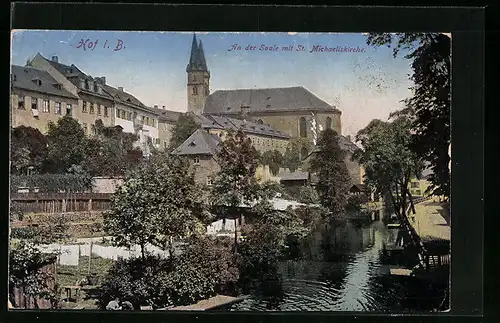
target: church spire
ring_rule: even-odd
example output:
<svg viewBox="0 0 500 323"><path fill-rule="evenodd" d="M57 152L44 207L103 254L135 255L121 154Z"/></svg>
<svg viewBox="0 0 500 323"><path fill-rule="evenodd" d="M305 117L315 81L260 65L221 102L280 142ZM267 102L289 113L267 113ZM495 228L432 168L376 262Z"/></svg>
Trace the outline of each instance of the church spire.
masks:
<svg viewBox="0 0 500 323"><path fill-rule="evenodd" d="M198 49L198 57L200 65L200 68L204 71L208 71L207 65L206 63L205 56L203 48L202 42L200 39Z"/></svg>
<svg viewBox="0 0 500 323"><path fill-rule="evenodd" d="M187 67L187 72L192 71L197 69L198 55L199 49L198 51L198 46L196 36L193 32L193 38L192 42L190 58L189 63Z"/></svg>

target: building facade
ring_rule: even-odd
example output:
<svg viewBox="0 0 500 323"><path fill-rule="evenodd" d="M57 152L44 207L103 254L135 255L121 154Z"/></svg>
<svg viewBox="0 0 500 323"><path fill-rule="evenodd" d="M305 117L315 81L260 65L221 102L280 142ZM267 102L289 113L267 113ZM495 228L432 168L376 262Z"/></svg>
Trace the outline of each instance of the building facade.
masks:
<svg viewBox="0 0 500 323"><path fill-rule="evenodd" d="M47 72L28 67L13 65L11 73L11 124L13 128L22 125L39 129L43 133L47 133L49 122L57 122L58 119L66 115L73 116L78 105L78 96L68 91L54 78Z"/></svg>

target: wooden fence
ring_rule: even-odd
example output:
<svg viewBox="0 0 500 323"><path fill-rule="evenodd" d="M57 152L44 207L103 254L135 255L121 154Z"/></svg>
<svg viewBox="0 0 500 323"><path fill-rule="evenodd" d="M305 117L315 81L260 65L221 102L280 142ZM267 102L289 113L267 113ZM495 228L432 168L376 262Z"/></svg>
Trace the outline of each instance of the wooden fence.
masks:
<svg viewBox="0 0 500 323"><path fill-rule="evenodd" d="M73 194L59 193L17 193L11 195L11 202L15 203L19 211L26 213L54 213L77 212L103 211L111 209L111 198L112 194L108 193L77 193Z"/></svg>
<svg viewBox="0 0 500 323"><path fill-rule="evenodd" d="M14 303L13 305L15 309L36 309L35 300L31 297L25 295L23 288L14 287L12 291L12 295ZM41 268L41 271L49 274L54 277L56 270L56 261ZM50 300L46 299L37 299L38 309L51 309L52 305ZM47 282L49 290L53 290L55 286L55 280L51 280Z"/></svg>

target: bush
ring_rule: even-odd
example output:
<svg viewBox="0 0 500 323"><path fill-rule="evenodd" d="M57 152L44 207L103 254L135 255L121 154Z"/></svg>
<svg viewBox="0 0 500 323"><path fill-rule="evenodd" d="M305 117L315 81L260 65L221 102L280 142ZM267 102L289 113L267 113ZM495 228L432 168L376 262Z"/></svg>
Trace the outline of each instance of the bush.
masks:
<svg viewBox="0 0 500 323"><path fill-rule="evenodd" d="M239 273L234 254L231 251L230 242L208 237L200 237L196 236L191 239L191 244L183 254L172 259L163 259L148 255L144 260L141 258L117 261L106 277L98 296L98 305L104 309L108 302L116 298L129 301L137 308L143 305L149 305L155 308L174 306L189 305L220 293L234 293L236 283L239 277Z"/></svg>
<svg viewBox="0 0 500 323"><path fill-rule="evenodd" d="M86 174L39 174L35 175L11 175L10 179L11 183L10 187L11 193L17 193L20 186L21 187L28 187L31 191L36 187L42 193L57 193L61 191L70 192L84 192L91 191L93 187L93 181L92 177Z"/></svg>

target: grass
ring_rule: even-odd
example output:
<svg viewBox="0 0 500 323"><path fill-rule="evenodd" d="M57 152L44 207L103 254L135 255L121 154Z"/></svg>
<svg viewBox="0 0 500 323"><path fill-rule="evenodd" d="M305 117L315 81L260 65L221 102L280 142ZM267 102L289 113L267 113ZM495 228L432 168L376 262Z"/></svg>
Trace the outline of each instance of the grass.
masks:
<svg viewBox="0 0 500 323"><path fill-rule="evenodd" d="M62 286L67 285L76 285L77 281L78 281L86 277L89 273L89 256L81 256L79 260L79 265L77 266L57 265L57 279L58 283ZM100 281L102 280L112 266L114 262L113 260L103 258L93 255L91 261L91 268L90 273L94 273L98 276Z"/></svg>
<svg viewBox="0 0 500 323"><path fill-rule="evenodd" d="M57 265L56 271L58 284L61 286L74 286L79 281L87 276L89 272L89 256L81 256L79 259L79 266ZM113 264L113 260L103 258L93 255L91 259L91 268L90 273L95 273L99 278L99 282L101 282ZM97 309L96 300L91 298L85 290L81 290L81 296L79 302L63 302L63 309L79 308L83 307L86 309ZM64 294L62 297L66 297Z"/></svg>

